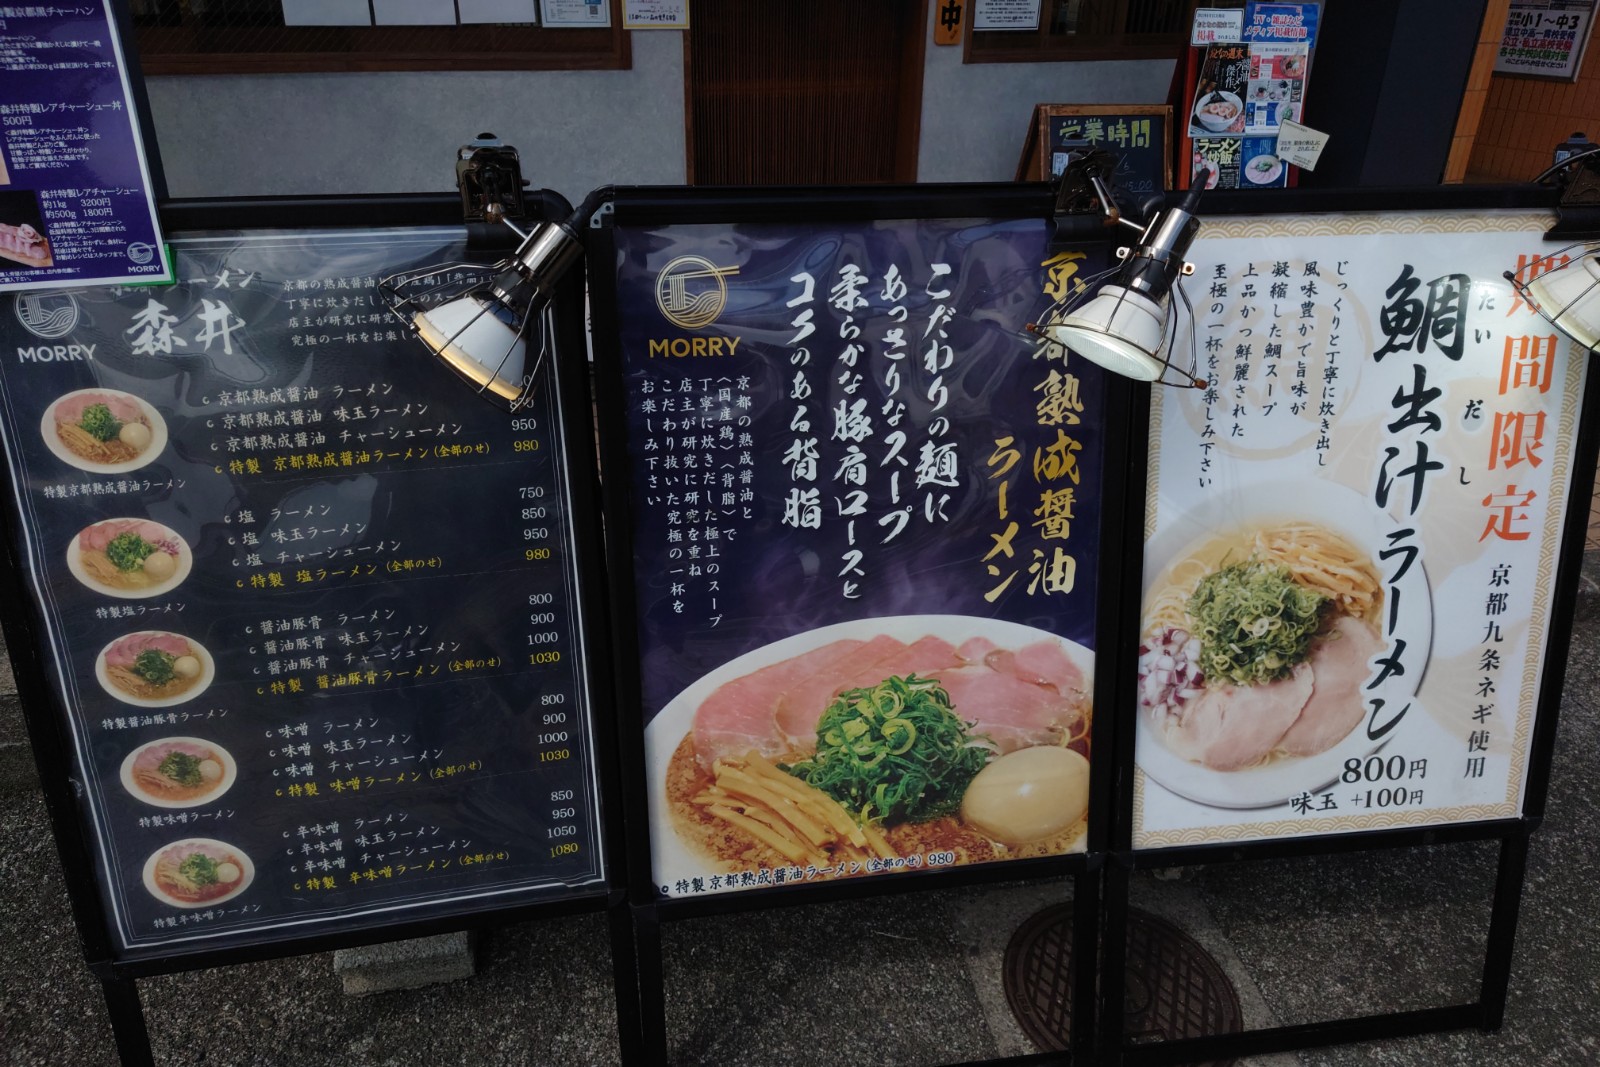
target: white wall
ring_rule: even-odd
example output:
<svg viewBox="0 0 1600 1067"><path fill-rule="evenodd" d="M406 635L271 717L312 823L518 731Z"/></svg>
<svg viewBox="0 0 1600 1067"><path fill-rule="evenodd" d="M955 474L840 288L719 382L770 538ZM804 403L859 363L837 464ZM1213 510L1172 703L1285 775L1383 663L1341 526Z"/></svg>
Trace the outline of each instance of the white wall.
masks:
<svg viewBox="0 0 1600 1067"><path fill-rule="evenodd" d="M684 182L683 43L679 31L651 31L632 34L632 71L351 73L148 77L156 134L172 197L336 193L446 191L454 188L454 150L483 131L492 131L520 150L524 175L537 187L552 188L576 202L597 186L614 183L678 184Z"/></svg>
<svg viewBox="0 0 1600 1067"><path fill-rule="evenodd" d="M575 201L604 184L681 184L685 178L683 39L679 31L647 31L632 34L633 69L624 71L360 73L150 77L147 82L170 195L181 197L451 190L454 182L454 150L481 131L492 131L520 150L526 177ZM1009 180L1013 174L1034 103L1148 103L1164 101L1172 61L963 64L961 46L933 46L929 19L918 174L921 181Z"/></svg>
<svg viewBox="0 0 1600 1067"><path fill-rule="evenodd" d="M932 43L932 21L930 17L924 78L918 177L923 182L1012 180L1019 159L1034 104L1044 103L1077 104L1160 104L1166 101L1174 60L962 64L962 45L937 46Z"/></svg>

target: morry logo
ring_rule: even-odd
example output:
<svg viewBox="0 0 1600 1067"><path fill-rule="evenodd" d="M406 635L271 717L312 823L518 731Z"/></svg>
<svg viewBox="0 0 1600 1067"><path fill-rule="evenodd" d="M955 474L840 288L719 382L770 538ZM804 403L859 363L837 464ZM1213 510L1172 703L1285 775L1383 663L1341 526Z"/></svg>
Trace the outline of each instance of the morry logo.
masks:
<svg viewBox="0 0 1600 1067"><path fill-rule="evenodd" d="M724 278L739 273L739 267L719 267L703 257L688 255L674 258L657 274L656 295L658 309L673 324L688 330L701 329L715 321L726 305L727 289Z"/></svg>
<svg viewBox="0 0 1600 1067"><path fill-rule="evenodd" d="M18 293L14 299L14 312L21 325L36 337L46 340L53 340L66 336L76 328L79 320L79 306L71 293L57 292L53 293Z"/></svg>

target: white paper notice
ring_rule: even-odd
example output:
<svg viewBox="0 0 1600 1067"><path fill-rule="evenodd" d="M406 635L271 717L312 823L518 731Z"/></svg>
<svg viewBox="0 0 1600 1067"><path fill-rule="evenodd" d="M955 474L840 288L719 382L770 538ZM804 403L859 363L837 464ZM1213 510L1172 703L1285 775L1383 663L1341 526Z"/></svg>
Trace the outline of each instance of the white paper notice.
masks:
<svg viewBox="0 0 1600 1067"><path fill-rule="evenodd" d="M1039 25L1041 0L976 0L973 6L973 29L978 31L991 30L1036 30Z"/></svg>
<svg viewBox="0 0 1600 1067"><path fill-rule="evenodd" d="M612 24L609 0L540 0L542 23L546 28L583 28L608 27Z"/></svg>
<svg viewBox="0 0 1600 1067"><path fill-rule="evenodd" d="M281 0L285 26L372 26L371 11L366 0Z"/></svg>
<svg viewBox="0 0 1600 1067"><path fill-rule="evenodd" d="M1277 154L1280 160L1307 170L1314 170L1321 153L1327 144L1330 135L1286 119L1281 125L1277 147Z"/></svg>
<svg viewBox="0 0 1600 1067"><path fill-rule="evenodd" d="M377 25L456 25L456 14L453 4L443 4L430 0L374 0L373 11Z"/></svg>
<svg viewBox="0 0 1600 1067"><path fill-rule="evenodd" d="M538 21L537 0L457 0L461 24L504 23L532 23Z"/></svg>
<svg viewBox="0 0 1600 1067"><path fill-rule="evenodd" d="M1199 8L1195 12L1191 35L1191 45L1197 47L1220 43L1237 43L1242 41L1244 13L1242 9Z"/></svg>
<svg viewBox="0 0 1600 1067"><path fill-rule="evenodd" d="M684 29L689 27L688 0L625 0L624 13L624 27L630 29Z"/></svg>

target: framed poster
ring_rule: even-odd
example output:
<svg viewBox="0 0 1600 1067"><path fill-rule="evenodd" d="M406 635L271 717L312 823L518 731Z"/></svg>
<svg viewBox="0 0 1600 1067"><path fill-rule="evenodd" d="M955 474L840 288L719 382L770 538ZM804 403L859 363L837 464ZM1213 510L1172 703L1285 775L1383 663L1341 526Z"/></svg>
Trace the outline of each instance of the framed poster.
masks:
<svg viewBox="0 0 1600 1067"><path fill-rule="evenodd" d="M1571 496L1569 481L1587 361L1514 295L1500 274L1541 254L1547 212L1302 216L1208 220L1191 252L1204 293L1194 320L1206 390L1156 392L1152 412L1132 834L1136 849L1262 840L1517 818L1521 815L1554 601L1551 577Z"/></svg>
<svg viewBox="0 0 1600 1067"><path fill-rule="evenodd" d="M1595 0L1512 0L1504 35L1496 57L1494 73L1577 81L1594 22Z"/></svg>
<svg viewBox="0 0 1600 1067"><path fill-rule="evenodd" d="M138 115L141 97L136 97L111 0L92 0L72 7L16 5L2 9L7 55L0 67L0 279L0 292L68 286L170 281L155 201L165 192L147 154Z"/></svg>
<svg viewBox="0 0 1600 1067"><path fill-rule="evenodd" d="M1043 196L1029 196L1034 215L841 220L776 202L756 221L631 220L619 202L608 246L593 256L598 320L616 324L595 338L608 456L613 572L625 583L615 610L636 651L618 653L635 686L642 755L653 892L673 899L1074 855L1089 842L1099 531L1109 382L1095 366L1037 346L1023 327L1091 270L1085 252L1048 253Z"/></svg>
<svg viewBox="0 0 1600 1067"><path fill-rule="evenodd" d="M1115 178L1116 187L1140 199L1171 188L1171 106L1162 105L1089 105L1035 104L1016 174L1016 180L1049 180L1062 174L1070 149L1082 147L1102 148L1121 156Z"/></svg>
<svg viewBox="0 0 1600 1067"><path fill-rule="evenodd" d="M6 613L30 612L49 699L26 705L37 745L62 738L61 782L80 783L81 839L113 960L156 960L315 937L322 944L359 929L604 896L607 882L587 653L600 636L584 626L578 557L587 518L575 509L566 440L586 441L557 403L570 369L550 358L536 403L512 418L475 396L390 317L374 286L393 271L464 258L459 226L321 231L189 232L173 239L180 282L169 288L86 289L16 294L0 327L0 431L10 498L5 527L28 599Z"/></svg>

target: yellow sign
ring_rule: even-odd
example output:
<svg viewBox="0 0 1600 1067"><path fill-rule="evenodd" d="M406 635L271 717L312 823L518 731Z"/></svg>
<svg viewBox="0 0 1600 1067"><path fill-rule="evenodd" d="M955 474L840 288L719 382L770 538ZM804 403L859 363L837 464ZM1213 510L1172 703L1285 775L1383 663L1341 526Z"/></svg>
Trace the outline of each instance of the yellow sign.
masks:
<svg viewBox="0 0 1600 1067"><path fill-rule="evenodd" d="M935 15L934 44L939 45L952 45L960 43L962 34L962 23L965 12L965 0L936 0Z"/></svg>

